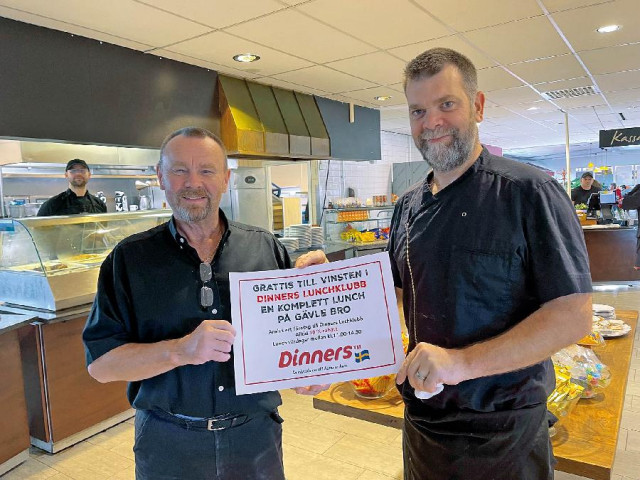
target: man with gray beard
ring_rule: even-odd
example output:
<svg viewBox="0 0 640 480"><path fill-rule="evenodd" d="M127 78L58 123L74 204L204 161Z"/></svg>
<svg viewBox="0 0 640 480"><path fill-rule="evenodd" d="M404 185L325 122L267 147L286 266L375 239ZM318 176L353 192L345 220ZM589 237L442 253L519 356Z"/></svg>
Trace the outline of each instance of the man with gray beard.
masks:
<svg viewBox="0 0 640 480"><path fill-rule="evenodd" d="M477 123L483 120L484 94L478 91L476 69L465 55L439 47L425 52L410 62L405 69L405 88L414 142L432 168L424 182L402 196L396 204L388 246L399 303L410 335L409 352L396 378L406 406L403 436L405 480L543 480L552 479L554 461L548 431L546 400L555 385L550 355L591 331L591 283L584 237L569 198L555 179L531 167L490 154L479 142Z"/></svg>
<svg viewBox="0 0 640 480"><path fill-rule="evenodd" d="M115 247L101 266L97 294L83 333L89 374L100 382L128 381L128 399L136 411L134 448L137 480L189 480L284 479L282 452L282 420L276 408L282 403L278 391L238 396L235 392L232 347L236 331L231 323L229 273L290 268L291 262L285 249L269 231L227 220L218 205L230 179L224 146L218 137L205 129L189 127L171 133L162 144L157 171L160 184L174 213L173 218L167 223L125 239ZM298 393L315 394L324 387L314 386L296 389Z"/></svg>

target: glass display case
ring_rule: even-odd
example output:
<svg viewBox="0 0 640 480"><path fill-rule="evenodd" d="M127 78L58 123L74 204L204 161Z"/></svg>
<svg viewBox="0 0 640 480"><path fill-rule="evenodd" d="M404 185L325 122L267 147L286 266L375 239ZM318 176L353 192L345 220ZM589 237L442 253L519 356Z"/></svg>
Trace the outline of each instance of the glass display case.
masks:
<svg viewBox="0 0 640 480"><path fill-rule="evenodd" d="M343 208L337 208L325 209L323 222L325 243L346 243L358 246L363 245L372 246L376 245L385 246L388 240L389 229L394 208L393 204L383 206Z"/></svg>
<svg viewBox="0 0 640 480"><path fill-rule="evenodd" d="M55 311L91 302L95 294L99 268L103 260L119 241L131 235L151 228L170 219L171 210L152 210L139 212L4 219L0 220L0 302L33 309Z"/></svg>

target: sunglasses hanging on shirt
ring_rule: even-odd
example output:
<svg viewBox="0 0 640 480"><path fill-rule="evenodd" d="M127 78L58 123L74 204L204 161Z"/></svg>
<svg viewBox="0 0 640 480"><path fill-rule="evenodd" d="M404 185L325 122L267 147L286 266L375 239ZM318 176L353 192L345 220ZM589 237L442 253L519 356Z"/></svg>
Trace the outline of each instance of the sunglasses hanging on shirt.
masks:
<svg viewBox="0 0 640 480"><path fill-rule="evenodd" d="M214 302L214 290L206 284L211 281L212 277L212 271L210 263L201 263L199 268L200 278L203 284L200 290L200 303L202 308L207 308L212 306Z"/></svg>

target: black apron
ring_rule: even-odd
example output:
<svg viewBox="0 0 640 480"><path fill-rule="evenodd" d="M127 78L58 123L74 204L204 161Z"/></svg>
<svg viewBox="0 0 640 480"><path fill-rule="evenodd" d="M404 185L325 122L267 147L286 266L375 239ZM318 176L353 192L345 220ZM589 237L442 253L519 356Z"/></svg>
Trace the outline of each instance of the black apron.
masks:
<svg viewBox="0 0 640 480"><path fill-rule="evenodd" d="M555 462L549 438L546 404L523 409L485 413L461 411L438 418L413 415L406 408L403 438L404 468L404 480L552 480Z"/></svg>

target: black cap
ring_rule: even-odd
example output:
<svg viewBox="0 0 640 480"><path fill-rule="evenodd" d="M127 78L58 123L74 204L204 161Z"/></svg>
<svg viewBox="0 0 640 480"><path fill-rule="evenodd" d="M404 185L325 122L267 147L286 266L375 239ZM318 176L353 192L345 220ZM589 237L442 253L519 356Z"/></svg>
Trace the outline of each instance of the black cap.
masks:
<svg viewBox="0 0 640 480"><path fill-rule="evenodd" d="M67 163L65 171L67 171L71 169L75 165L80 165L88 170L90 170L88 165L84 160L80 159L72 159Z"/></svg>
<svg viewBox="0 0 640 480"><path fill-rule="evenodd" d="M581 178L585 178L587 177L594 178L593 175L593 173L589 171L587 171L582 174Z"/></svg>

